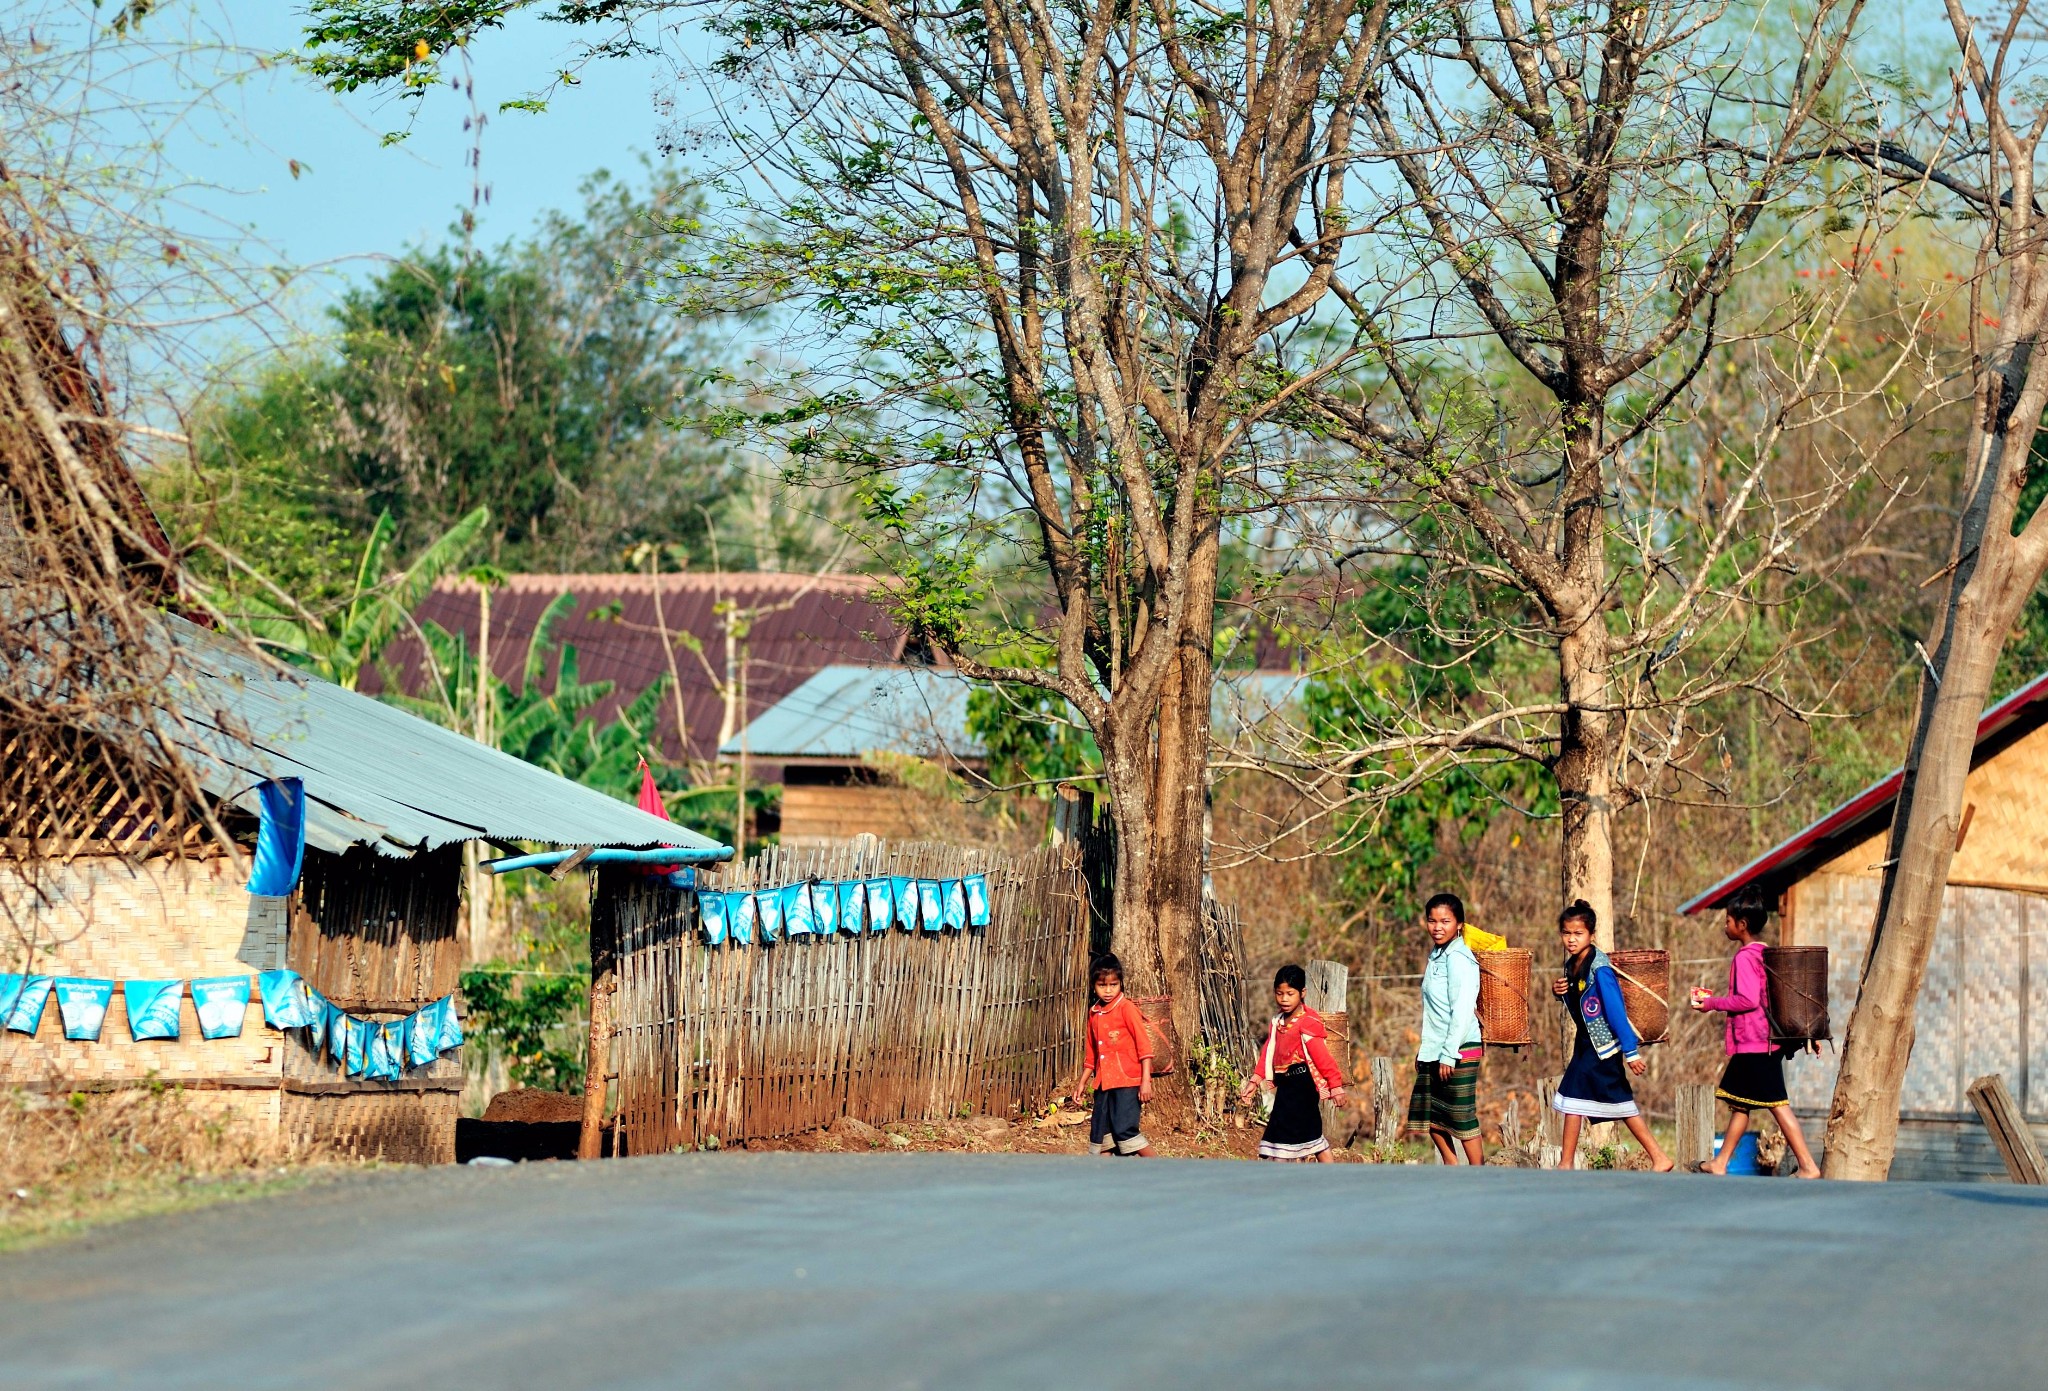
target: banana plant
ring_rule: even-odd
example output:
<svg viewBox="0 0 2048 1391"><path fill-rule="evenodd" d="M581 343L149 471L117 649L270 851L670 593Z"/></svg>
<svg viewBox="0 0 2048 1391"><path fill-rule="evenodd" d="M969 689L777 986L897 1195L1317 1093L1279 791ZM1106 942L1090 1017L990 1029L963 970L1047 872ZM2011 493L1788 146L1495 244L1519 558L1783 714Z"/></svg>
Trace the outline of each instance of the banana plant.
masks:
<svg viewBox="0 0 2048 1391"><path fill-rule="evenodd" d="M489 521L489 509L481 507L468 514L395 573L384 574L396 526L389 511L381 514L366 541L348 598L323 616L290 611L259 598L248 601L245 629L257 643L293 665L315 673L350 690L357 689L362 674L412 622L411 613L438 580L457 569L477 543Z"/></svg>

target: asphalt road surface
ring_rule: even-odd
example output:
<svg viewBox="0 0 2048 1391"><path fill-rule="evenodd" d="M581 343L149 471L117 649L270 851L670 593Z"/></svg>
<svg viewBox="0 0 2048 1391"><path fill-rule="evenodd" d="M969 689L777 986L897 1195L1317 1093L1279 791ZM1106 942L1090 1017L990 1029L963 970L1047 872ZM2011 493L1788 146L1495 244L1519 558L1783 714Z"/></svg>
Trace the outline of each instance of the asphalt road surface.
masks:
<svg viewBox="0 0 2048 1391"><path fill-rule="evenodd" d="M1756 1179L1036 1157L731 1155L375 1174L255 1202L127 1225L0 1260L0 1387L246 1388L955 1387L1972 1388L2048 1386L2048 1330L2040 1297L2048 1266L2048 1195L2001 1185L1832 1185Z"/></svg>

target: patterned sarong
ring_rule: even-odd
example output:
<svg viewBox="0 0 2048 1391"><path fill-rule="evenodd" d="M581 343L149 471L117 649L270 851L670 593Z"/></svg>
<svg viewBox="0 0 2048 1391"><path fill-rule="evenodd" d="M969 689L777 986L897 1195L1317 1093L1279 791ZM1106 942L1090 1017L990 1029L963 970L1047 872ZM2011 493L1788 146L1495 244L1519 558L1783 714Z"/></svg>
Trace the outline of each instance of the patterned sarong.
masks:
<svg viewBox="0 0 2048 1391"><path fill-rule="evenodd" d="M1410 1129L1418 1132L1427 1130L1448 1135L1459 1140L1479 1138L1480 1132L1476 1100L1481 1058L1468 1056L1457 1064L1450 1078L1441 1078L1437 1062L1417 1062L1415 1083L1410 1098L1407 1120Z"/></svg>

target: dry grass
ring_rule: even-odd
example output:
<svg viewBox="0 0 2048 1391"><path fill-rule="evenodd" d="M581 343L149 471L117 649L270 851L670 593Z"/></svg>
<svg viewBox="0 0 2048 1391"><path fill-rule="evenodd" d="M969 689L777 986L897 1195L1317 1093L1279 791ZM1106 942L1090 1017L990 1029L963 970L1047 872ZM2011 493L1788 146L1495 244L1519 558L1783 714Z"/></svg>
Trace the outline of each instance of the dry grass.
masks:
<svg viewBox="0 0 2048 1391"><path fill-rule="evenodd" d="M0 1251L20 1247L107 1222L264 1193L304 1181L318 1157L291 1146L270 1130L206 1104L206 1099L168 1086L109 1093L40 1094L17 1090L0 1094Z"/></svg>

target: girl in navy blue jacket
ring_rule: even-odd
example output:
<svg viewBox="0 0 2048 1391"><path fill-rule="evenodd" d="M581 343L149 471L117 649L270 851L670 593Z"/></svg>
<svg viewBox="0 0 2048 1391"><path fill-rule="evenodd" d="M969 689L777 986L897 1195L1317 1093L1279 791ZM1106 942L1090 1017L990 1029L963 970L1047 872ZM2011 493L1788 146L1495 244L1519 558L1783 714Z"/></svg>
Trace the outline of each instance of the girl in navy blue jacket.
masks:
<svg viewBox="0 0 2048 1391"><path fill-rule="evenodd" d="M1606 955L1594 943L1597 913L1582 900L1576 900L1559 915L1559 932L1566 955L1565 974L1553 982L1553 993L1563 1000L1575 1027L1573 1055L1553 1097L1553 1107L1564 1115L1562 1165L1574 1168L1581 1127L1587 1118L1601 1121L1622 1120L1661 1173L1675 1167L1641 1117L1627 1074L1643 1075L1647 1064L1639 1057L1639 1040L1628 1018L1618 979Z"/></svg>

